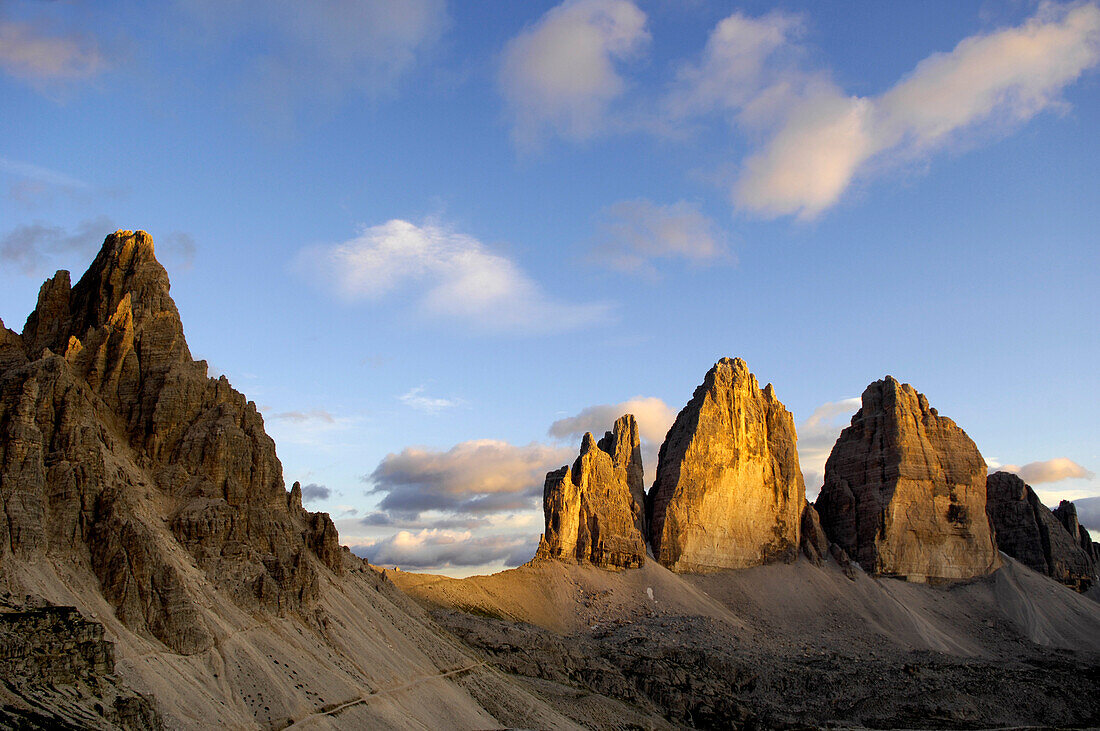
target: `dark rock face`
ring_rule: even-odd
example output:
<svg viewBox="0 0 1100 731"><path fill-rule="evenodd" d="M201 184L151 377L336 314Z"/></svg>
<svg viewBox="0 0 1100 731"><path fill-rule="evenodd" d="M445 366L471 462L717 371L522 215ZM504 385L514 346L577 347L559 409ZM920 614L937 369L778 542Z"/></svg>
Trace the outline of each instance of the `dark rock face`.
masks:
<svg viewBox="0 0 1100 731"><path fill-rule="evenodd" d="M903 577L913 581L965 579L992 572L1000 563L986 511L986 465L975 445L957 425L930 408L927 399L910 386L889 377L871 384L862 395L862 408L854 415L850 426L843 430L826 464L824 485L816 503L825 533L868 572Z"/></svg>
<svg viewBox="0 0 1100 731"><path fill-rule="evenodd" d="M998 548L1035 570L1079 591L1086 591L1095 580L1096 568L1090 555L1074 538L1057 516L1045 507L1031 488L1013 473L998 472L987 478L987 512L994 526ZM1067 515L1069 511L1063 510L1062 514Z"/></svg>
<svg viewBox="0 0 1100 731"><path fill-rule="evenodd" d="M104 639L104 626L83 617L75 608L50 605L42 602L27 605L4 595L0 600L0 678L6 691L0 701L0 728L94 728L161 729L160 719L150 700L128 688L116 677L113 645Z"/></svg>
<svg viewBox="0 0 1100 731"><path fill-rule="evenodd" d="M816 565L820 565L828 555L830 544L821 524L820 517L812 504L806 501L802 511L800 533L800 545L802 553Z"/></svg>
<svg viewBox="0 0 1100 731"><path fill-rule="evenodd" d="M20 337L5 329L0 334L0 492L6 510L0 518L0 562L9 554L22 560L61 553L86 556L120 619L132 629L155 637L177 653L195 653L210 647L213 641L183 577L196 564L214 584L245 608L259 607L278 612L299 610L317 594L317 569L342 570L335 530L326 515L309 513L288 500L274 446L255 407L224 378L208 379L206 362L191 359L165 270L155 259L152 239L143 232L120 231L108 237L88 272L71 288L67 272L60 272L41 287L39 301ZM170 538L159 527L167 520Z"/></svg>
<svg viewBox="0 0 1100 731"><path fill-rule="evenodd" d="M709 372L671 428L660 451L656 479L648 497L650 540L656 560L674 571L698 572L747 567L777 560L794 560L799 547L799 527L806 493L798 459L793 418L776 396L770 384L762 390L742 359L719 361Z"/></svg>
<svg viewBox="0 0 1100 731"><path fill-rule="evenodd" d="M547 474L544 490L545 528L537 556L547 558L569 558L611 569L640 567L645 563L646 551L641 525L643 507L635 500L635 488L640 489L642 469L637 425L633 415L625 415L616 421L613 430L597 443L590 433L585 434L578 457L572 468L565 467Z"/></svg>
<svg viewBox="0 0 1100 731"><path fill-rule="evenodd" d="M1055 516L1080 546L1083 552L1095 563L1097 560L1098 552L1096 544L1094 544L1088 531L1079 521L1076 505L1071 501L1062 500L1057 508L1052 511Z"/></svg>

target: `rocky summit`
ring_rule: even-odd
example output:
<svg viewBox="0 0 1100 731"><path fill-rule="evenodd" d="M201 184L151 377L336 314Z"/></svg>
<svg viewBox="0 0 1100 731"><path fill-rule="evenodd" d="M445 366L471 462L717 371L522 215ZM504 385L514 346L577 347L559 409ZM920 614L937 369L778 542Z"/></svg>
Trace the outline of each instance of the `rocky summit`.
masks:
<svg viewBox="0 0 1100 731"><path fill-rule="evenodd" d="M917 581L960 580L989 573L1001 565L986 510L986 464L974 443L952 420L939 416L923 394L889 376L868 386L862 395L862 405L837 441L826 463L824 485L816 503L826 535L867 571Z"/></svg>
<svg viewBox="0 0 1100 731"><path fill-rule="evenodd" d="M591 432L584 435L578 457L571 468L567 466L547 474L544 489L545 530L540 543L537 556L545 558L570 558L610 569L639 567L645 563L646 550L642 528L642 506L634 496L641 487L642 467L637 423L631 414L617 419L613 429L597 443Z"/></svg>
<svg viewBox="0 0 1100 731"><path fill-rule="evenodd" d="M797 554L805 488L799 464L793 418L776 396L770 383L762 390L743 360L725 358L715 364L676 419L661 448L655 481L648 495L649 534L654 556L663 565L679 572L701 572L758 565L777 560L792 560Z"/></svg>
<svg viewBox="0 0 1100 731"><path fill-rule="evenodd" d="M1079 591L1086 591L1095 582L1096 568L1092 559L1056 515L1043 504L1030 486L1017 475L1001 471L987 477L987 512L995 530L999 549L1033 569Z"/></svg>

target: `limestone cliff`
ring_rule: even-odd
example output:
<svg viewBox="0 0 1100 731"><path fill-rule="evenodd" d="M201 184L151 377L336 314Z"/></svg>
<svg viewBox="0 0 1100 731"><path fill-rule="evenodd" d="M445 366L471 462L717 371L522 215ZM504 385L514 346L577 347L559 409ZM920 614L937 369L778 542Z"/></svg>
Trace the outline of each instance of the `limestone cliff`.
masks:
<svg viewBox="0 0 1100 731"><path fill-rule="evenodd" d="M889 376L868 386L862 396L862 405L838 439L826 464L824 485L816 503L826 535L867 571L916 581L964 579L988 573L1001 565L986 510L986 465L976 446L952 420L938 415L923 394Z"/></svg>
<svg viewBox="0 0 1100 731"><path fill-rule="evenodd" d="M576 559L609 569L638 567L644 565L646 550L641 524L642 506L636 501L635 490L640 488L642 469L637 425L633 415L625 415L616 421L613 430L597 443L591 433L584 434L578 458L571 468L567 466L547 474L544 489L545 530L537 553L540 557Z"/></svg>
<svg viewBox="0 0 1100 731"><path fill-rule="evenodd" d="M1070 535L1075 538L1084 553L1095 563L1097 559L1097 547L1092 540L1089 532L1079 521L1076 505L1072 501L1061 500L1058 508L1053 509L1053 514L1061 523Z"/></svg>
<svg viewBox="0 0 1100 731"><path fill-rule="evenodd" d="M723 358L708 373L676 420L661 447L655 481L648 496L649 534L655 558L673 571L698 572L747 567L777 560L793 560L798 552L800 523L806 493L798 459L793 418L776 396L770 384L762 390L742 359Z"/></svg>
<svg viewBox="0 0 1100 731"><path fill-rule="evenodd" d="M987 511L994 528L999 549L1033 569L1079 591L1086 591L1095 580L1096 569L1091 557L1053 512L1044 506L1033 490L1017 475L1006 472L998 472L987 477Z"/></svg>
<svg viewBox="0 0 1100 731"><path fill-rule="evenodd" d="M256 407L222 378L208 378L206 362L192 360L164 270L155 258L152 239L143 232L120 231L108 237L90 268L74 287L64 270L45 282L21 336L0 330L0 496L6 509L0 519L0 563L9 558L30 561L46 555L67 554L89 562L120 619L137 632L149 634L180 654L202 651L214 641L184 580L194 565L244 608L261 607L280 612L301 610L317 593L316 566L342 571L332 521L288 504L279 461Z"/></svg>

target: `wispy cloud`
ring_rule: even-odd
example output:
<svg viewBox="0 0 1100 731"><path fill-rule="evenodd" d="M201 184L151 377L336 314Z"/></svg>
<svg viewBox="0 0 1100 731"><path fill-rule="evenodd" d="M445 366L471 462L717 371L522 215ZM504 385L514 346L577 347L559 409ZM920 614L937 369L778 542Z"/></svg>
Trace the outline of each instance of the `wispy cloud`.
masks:
<svg viewBox="0 0 1100 731"><path fill-rule="evenodd" d="M449 399L426 396L426 386L419 386L412 389L398 397L401 402L413 409L427 413L435 413L458 406L464 403L461 399Z"/></svg>
<svg viewBox="0 0 1100 731"><path fill-rule="evenodd" d="M599 132L604 125L610 104L626 90L626 83L616 68L616 62L635 56L649 41L645 14L630 0L568 0L549 11L508 43L503 54L499 83L512 119L514 139L522 146L536 145L545 135L555 134L574 139L586 139Z"/></svg>
<svg viewBox="0 0 1100 731"><path fill-rule="evenodd" d="M1028 463L1021 466L1012 464L1000 465L990 470L999 470L1018 474L1023 481L1031 485L1055 482L1070 479L1083 479L1090 480L1095 477L1094 473L1077 463L1064 457Z"/></svg>
<svg viewBox="0 0 1100 731"><path fill-rule="evenodd" d="M308 411L293 411L281 412L273 414L271 418L291 421L297 423L304 423L312 421L316 421L328 424L336 424L336 419L331 413L324 409L313 409Z"/></svg>
<svg viewBox="0 0 1100 731"><path fill-rule="evenodd" d="M530 510L536 508L547 472L564 464L572 458L572 450L534 443L519 447L502 441L484 439L462 442L445 451L414 447L388 454L370 475L364 477L374 493L385 493L378 508L404 518L415 518L428 511L475 515Z"/></svg>
<svg viewBox="0 0 1100 731"><path fill-rule="evenodd" d="M1061 91L1100 62L1100 7L1093 3L1067 5L1043 4L1035 15L1020 26L967 37L949 52L931 55L884 93L869 97L847 95L824 75L780 64L778 77L764 61L791 50L792 36L800 25L778 14L755 20L736 14L721 23L712 35L704 62L683 76L684 88L675 92L673 106L689 112L716 106L732 109L740 123L766 130L766 143L744 161L742 171L733 189L734 202L743 209L768 216L793 215L808 219L835 205L858 177L876 166L924 158L950 144L960 133L978 128L998 129L1022 123L1047 108L1062 108Z"/></svg>
<svg viewBox="0 0 1100 731"><path fill-rule="evenodd" d="M714 221L702 213L698 204L682 201L665 205L642 199L617 202L601 212L600 241L593 250L591 258L596 262L615 269L655 276L657 272L654 261L660 259L683 259L696 263L733 260L729 254L726 235Z"/></svg>
<svg viewBox="0 0 1100 731"><path fill-rule="evenodd" d="M90 78L104 71L108 64L94 37L81 33L53 33L42 26L0 19L0 70L16 78L33 83L68 81Z"/></svg>
<svg viewBox="0 0 1100 731"><path fill-rule="evenodd" d="M817 492L823 484L825 464L843 428L849 424L851 416L860 408L861 400L858 396L834 402L827 402L816 408L808 418L797 426L798 452L800 464L809 497Z"/></svg>
<svg viewBox="0 0 1100 731"><path fill-rule="evenodd" d="M307 3L269 2L258 0L179 0L183 21L200 28L209 46L205 56L221 60L222 52L234 54L238 95L267 116L267 123L292 124L300 104L309 103L311 113L315 113L317 102L335 103L353 94L375 95L388 90L435 46L449 24L445 0L316 0ZM244 63L235 57L244 53Z"/></svg>
<svg viewBox="0 0 1100 731"><path fill-rule="evenodd" d="M59 258L71 267L73 258L88 259L94 253L107 234L114 230L111 221L103 216L83 221L72 230L38 223L18 226L0 237L0 261L17 268L26 275L39 275L47 268L52 268Z"/></svg>
<svg viewBox="0 0 1100 731"><path fill-rule="evenodd" d="M417 225L404 220L395 220L364 229L358 237L338 245L307 248L297 262L322 285L347 301L378 301L402 291L411 293L421 316L434 319L455 321L481 332L540 333L572 330L608 321L611 307L603 303L571 304L553 299L513 261L493 251L473 237L432 224Z"/></svg>

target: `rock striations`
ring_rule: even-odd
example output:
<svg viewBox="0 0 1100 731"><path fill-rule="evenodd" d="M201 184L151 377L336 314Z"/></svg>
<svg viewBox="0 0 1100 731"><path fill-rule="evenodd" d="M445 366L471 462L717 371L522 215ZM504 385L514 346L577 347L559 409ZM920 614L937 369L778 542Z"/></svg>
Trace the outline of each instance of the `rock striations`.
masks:
<svg viewBox="0 0 1100 731"><path fill-rule="evenodd" d="M1096 568L1091 557L1054 513L1044 506L1033 490L1017 475L1006 472L998 472L987 477L987 512L994 528L999 549L1033 569L1079 591L1086 591L1095 580Z"/></svg>
<svg viewBox="0 0 1100 731"><path fill-rule="evenodd" d="M952 420L938 415L921 393L889 376L868 386L862 396L862 406L841 434L826 463L824 485L816 503L826 535L869 572L920 581L957 580L987 574L1001 565L986 510L986 465L974 443Z"/></svg>
<svg viewBox="0 0 1100 731"><path fill-rule="evenodd" d="M69 554L91 566L118 617L133 631L158 639L178 654L205 651L214 641L183 578L197 565L210 581L246 609L265 608L278 613L301 610L317 593L316 566L342 571L332 522L288 502L279 462L256 407L222 378L208 378L206 362L192 360L164 270L154 257L153 242L145 232L120 231L108 237L91 267L74 287L63 270L47 281L20 337L5 329L0 335L0 492L6 510L0 518L0 561ZM159 529L166 520L170 535Z"/></svg>
<svg viewBox="0 0 1100 731"><path fill-rule="evenodd" d="M1062 500L1057 508L1052 511L1055 516L1080 546L1083 552L1095 563L1098 559L1097 545L1093 543L1088 530L1079 521L1076 505L1071 501Z"/></svg>
<svg viewBox="0 0 1100 731"><path fill-rule="evenodd" d="M723 358L712 368L676 420L660 450L656 478L648 496L649 535L655 559L673 571L700 572L752 566L776 560L791 560L797 555L805 489L797 453L795 429L792 416L778 400L770 384L761 390L743 360Z"/></svg>
<svg viewBox="0 0 1100 731"><path fill-rule="evenodd" d="M637 423L632 415L625 415L617 420L612 431L597 443L591 433L584 434L579 455L572 468L567 466L547 474L544 489L545 530L538 549L538 556L546 558L567 558L589 562L607 569L642 567L646 556L642 519L643 507L635 497L642 484L642 468Z"/></svg>

